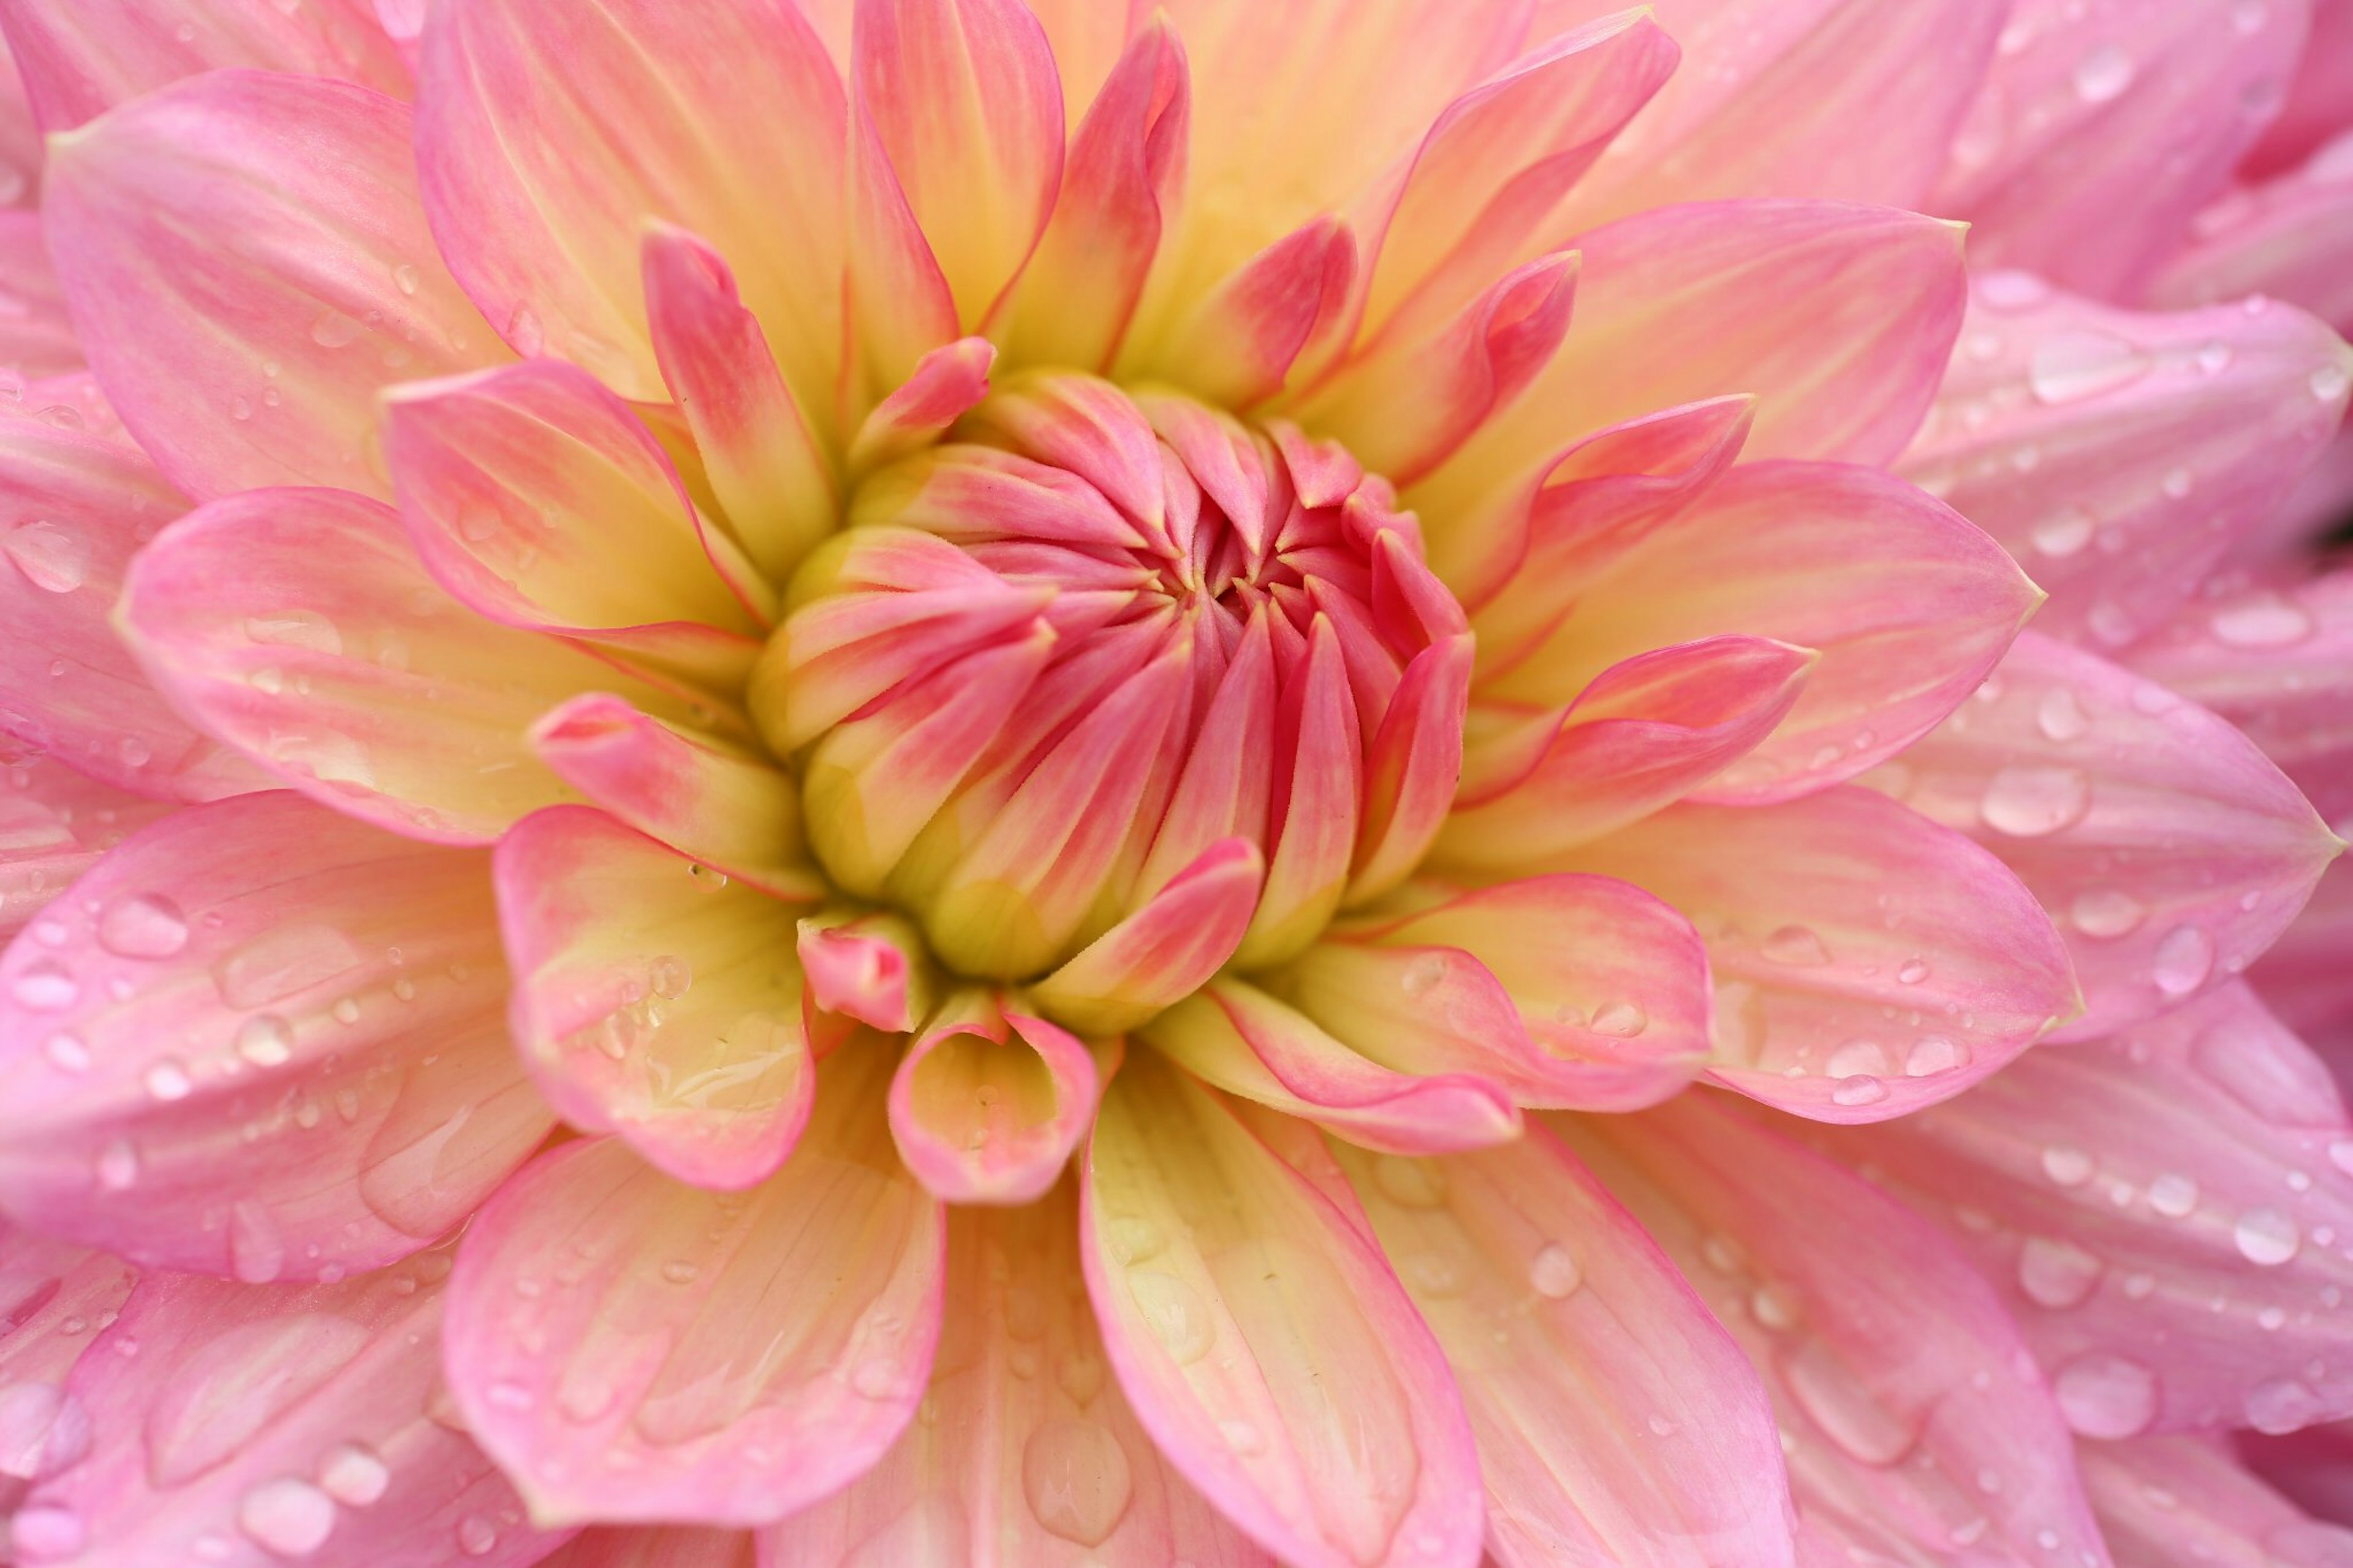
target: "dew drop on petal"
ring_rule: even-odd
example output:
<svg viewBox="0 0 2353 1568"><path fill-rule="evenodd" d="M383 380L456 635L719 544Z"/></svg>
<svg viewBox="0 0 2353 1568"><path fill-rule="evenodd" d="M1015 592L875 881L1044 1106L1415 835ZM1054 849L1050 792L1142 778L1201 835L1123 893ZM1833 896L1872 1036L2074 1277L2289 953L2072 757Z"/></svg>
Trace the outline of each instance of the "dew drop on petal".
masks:
<svg viewBox="0 0 2353 1568"><path fill-rule="evenodd" d="M151 1096L160 1101L170 1102L185 1099L192 1092L193 1084L184 1064L173 1058L165 1058L151 1065L142 1076L143 1086Z"/></svg>
<svg viewBox="0 0 2353 1568"><path fill-rule="evenodd" d="M2311 637L2315 626L2309 614L2300 605L2275 594L2265 593L2241 599L2214 611L2208 620L2209 628L2217 641L2234 647L2274 647L2293 645Z"/></svg>
<svg viewBox="0 0 2353 1568"><path fill-rule="evenodd" d="M1155 1337L1175 1361L1183 1365L1198 1361L1209 1351L1215 1338L1215 1326L1206 1303L1190 1285L1175 1276L1160 1270L1145 1270L1131 1273L1128 1282L1131 1294Z"/></svg>
<svg viewBox="0 0 2353 1568"><path fill-rule="evenodd" d="M245 1533L267 1550L281 1556L301 1557L316 1552L332 1533L335 1521L335 1503L327 1494L310 1482L291 1478L280 1478L259 1483L244 1492L237 1508L237 1523Z"/></svg>
<svg viewBox="0 0 2353 1568"><path fill-rule="evenodd" d="M1831 956L1820 937L1810 928L1797 925L1780 927L1767 935L1761 945L1762 955L1769 962L1794 967L1819 967L1831 963Z"/></svg>
<svg viewBox="0 0 2353 1568"><path fill-rule="evenodd" d="M1132 1489L1131 1466L1118 1438L1093 1420L1050 1419L1029 1435L1022 1454L1022 1483L1025 1500L1040 1525L1051 1534L1083 1546L1098 1545L1111 1534L1128 1506Z"/></svg>
<svg viewBox="0 0 2353 1568"><path fill-rule="evenodd" d="M59 1012L72 1005L80 996L79 985L69 972L56 961L43 960L28 965L17 974L11 986L11 995L17 1004L34 1012Z"/></svg>
<svg viewBox="0 0 2353 1568"><path fill-rule="evenodd" d="M89 538L77 528L43 519L23 522L0 539L0 552L5 552L23 576L36 587L48 593L66 594L79 588L88 578L92 552Z"/></svg>
<svg viewBox="0 0 2353 1568"><path fill-rule="evenodd" d="M2182 1218L2195 1211L2200 1192L2194 1178L2176 1173L2162 1173L2150 1182L2147 1194L2151 1209L2162 1218Z"/></svg>
<svg viewBox="0 0 2353 1568"><path fill-rule="evenodd" d="M2035 1304L2055 1310L2073 1307L2088 1299L2105 1268L2096 1257L2070 1242L2042 1237L2030 1237L2021 1247L2018 1266L2019 1289Z"/></svg>
<svg viewBox="0 0 2353 1568"><path fill-rule="evenodd" d="M2119 1439L2133 1436L2147 1429L2155 1418L2159 1399L2157 1374L2137 1362L2106 1352L2090 1352L2073 1357L2057 1372L2053 1389L2061 1409L2073 1431L2093 1438Z"/></svg>
<svg viewBox="0 0 2353 1568"><path fill-rule="evenodd" d="M2000 770L1989 784L1979 807L1983 821L1998 831L2015 837L2042 837L2059 831L2080 820L2089 807L2090 784L2083 771L2070 767L2015 763Z"/></svg>
<svg viewBox="0 0 2353 1568"><path fill-rule="evenodd" d="M1539 1296L1553 1300L1565 1299L1577 1291L1582 1281L1581 1270L1572 1254L1557 1244L1548 1243L1538 1251L1531 1262L1529 1272L1530 1284Z"/></svg>
<svg viewBox="0 0 2353 1568"><path fill-rule="evenodd" d="M100 945L116 956L141 959L163 959L182 951L188 939L188 923L178 905L167 896L150 894L119 900L107 907L98 921L97 933Z"/></svg>
<svg viewBox="0 0 2353 1568"><path fill-rule="evenodd" d="M2056 405L2084 400L2133 383L2148 371L2148 360L2129 342L2105 332L2073 331L2055 334L2038 344L2029 368L2029 384L2033 395L2043 404Z"/></svg>
<svg viewBox="0 0 2353 1568"><path fill-rule="evenodd" d="M248 1017L239 1027L234 1038L234 1049L240 1058L256 1067L268 1068L282 1065L290 1059L294 1037L290 1026L285 1019L274 1014L261 1013Z"/></svg>
<svg viewBox="0 0 2353 1568"><path fill-rule="evenodd" d="M2242 1212L2234 1226L2233 1239L2239 1253L2249 1261L2263 1267L2281 1266L2295 1258L2301 1247L2302 1237L2295 1221L2277 1209L2258 1207Z"/></svg>
<svg viewBox="0 0 2353 1568"><path fill-rule="evenodd" d="M2275 1436L2295 1432L2321 1419L2329 1410L2314 1390L2297 1379L2280 1377L2259 1382L2249 1390L2244 1402L2247 1423L2259 1432Z"/></svg>
<svg viewBox="0 0 2353 1568"><path fill-rule="evenodd" d="M2199 989L2211 975L2215 955L2213 941L2201 927L2187 923L2167 933L2158 942L2152 956L2151 977L2159 992L2169 999L2182 999Z"/></svg>
<svg viewBox="0 0 2353 1568"><path fill-rule="evenodd" d="M2137 74L2133 61L2124 50L2114 44L2102 44L2090 50L2078 61L2072 78L2076 93L2085 103L2097 104L2109 102L2126 91Z"/></svg>
<svg viewBox="0 0 2353 1568"><path fill-rule="evenodd" d="M384 1460L364 1444L345 1443L332 1448L321 1461L318 1484L335 1500L350 1507L365 1507L380 1500L390 1485L390 1471Z"/></svg>
<svg viewBox="0 0 2353 1568"><path fill-rule="evenodd" d="M2042 1151L2041 1163L2045 1175L2055 1184L2064 1187L2080 1186L2090 1179L2094 1172L2094 1163L2091 1155L2073 1145L2052 1144Z"/></svg>
<svg viewBox="0 0 2353 1568"><path fill-rule="evenodd" d="M2093 939L2106 940L2120 937L2137 928L2147 917L2147 907L2131 893L2113 889L2093 889L2078 893L2070 903L2070 916L2077 930Z"/></svg>

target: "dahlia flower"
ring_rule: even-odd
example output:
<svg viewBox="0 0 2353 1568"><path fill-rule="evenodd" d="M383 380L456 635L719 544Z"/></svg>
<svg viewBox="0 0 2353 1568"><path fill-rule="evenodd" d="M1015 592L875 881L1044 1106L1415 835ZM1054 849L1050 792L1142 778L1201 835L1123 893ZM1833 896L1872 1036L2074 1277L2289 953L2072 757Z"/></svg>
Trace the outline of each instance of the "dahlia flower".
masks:
<svg viewBox="0 0 2353 1568"><path fill-rule="evenodd" d="M1463 1568L1571 1563L2343 1564L2353 1510L2353 1126L2329 1066L2353 1063L2353 910L2328 824L2353 811L2353 583L2318 542L2353 495L2341 428L2353 361L2353 2L2337 0L1170 0L1157 11L1090 0L0 0L22 93L2 96L0 711L0 1507L24 1564Z"/></svg>

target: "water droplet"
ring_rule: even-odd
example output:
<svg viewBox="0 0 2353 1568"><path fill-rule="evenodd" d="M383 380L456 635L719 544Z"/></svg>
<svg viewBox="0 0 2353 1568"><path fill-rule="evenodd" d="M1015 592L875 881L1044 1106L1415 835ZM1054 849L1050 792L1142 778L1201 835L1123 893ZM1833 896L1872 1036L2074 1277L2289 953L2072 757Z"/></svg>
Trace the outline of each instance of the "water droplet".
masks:
<svg viewBox="0 0 2353 1568"><path fill-rule="evenodd" d="M2145 905L2132 894L2117 889L2094 889L2083 890L2071 901L2070 915L2076 928L2087 936L2103 941L2128 934L2143 921L2147 912Z"/></svg>
<svg viewBox="0 0 2353 1568"><path fill-rule="evenodd" d="M1860 1074L1839 1078L1832 1086L1831 1098L1836 1104L1847 1107L1859 1107L1876 1103L1886 1097L1888 1091L1884 1081L1874 1075Z"/></svg>
<svg viewBox="0 0 2353 1568"><path fill-rule="evenodd" d="M1430 993L1444 980L1449 965L1448 958L1442 953L1425 953L1417 957L1406 966L1400 977L1401 989L1407 996L1418 998Z"/></svg>
<svg viewBox="0 0 2353 1568"><path fill-rule="evenodd" d="M340 631L328 616L314 611L292 609L246 617L243 626L249 639L260 645L294 647L332 656L343 653L343 641Z"/></svg>
<svg viewBox="0 0 2353 1568"><path fill-rule="evenodd" d="M2094 1438L2119 1439L2137 1436L2153 1423L2158 1408L2158 1381L2152 1371L2134 1361L2105 1352L2093 1352L2076 1355L2060 1369L2053 1383L2057 1401L2070 1426L2079 1434Z"/></svg>
<svg viewBox="0 0 2353 1568"><path fill-rule="evenodd" d="M127 1190L135 1184L139 1171L139 1161L135 1149L127 1139L117 1138L103 1145L96 1158L94 1174L99 1186L104 1191L118 1192Z"/></svg>
<svg viewBox="0 0 2353 1568"><path fill-rule="evenodd" d="M1128 1281L1131 1294L1153 1331L1174 1360L1187 1365L1206 1354L1215 1341L1216 1329L1208 1306L1191 1286L1173 1275L1158 1270L1132 1272Z"/></svg>
<svg viewBox="0 0 2353 1568"><path fill-rule="evenodd" d="M2047 405L2063 405L2088 398L2127 385L2147 373L2148 359L2129 342L2105 332L2073 331L2055 334L2038 344L2029 368L2029 384L2035 398Z"/></svg>
<svg viewBox="0 0 2353 1568"><path fill-rule="evenodd" d="M241 1012L255 1010L342 975L363 963L363 955L344 934L322 923L304 922L272 928L243 944L216 965L214 979L224 1004Z"/></svg>
<svg viewBox="0 0 2353 1568"><path fill-rule="evenodd" d="M518 303L509 317L504 334L509 343L519 355L527 358L539 356L545 347L544 331L539 318L528 304Z"/></svg>
<svg viewBox="0 0 2353 1568"><path fill-rule="evenodd" d="M1895 973L1899 984L1906 985L1917 984L1926 979L1930 972L1930 967L1926 962L1915 957L1908 960L1900 966Z"/></svg>
<svg viewBox="0 0 2353 1568"><path fill-rule="evenodd" d="M396 285L404 295L414 296L419 288L420 277L418 270L414 265L406 262L396 264L391 270Z"/></svg>
<svg viewBox="0 0 2353 1568"><path fill-rule="evenodd" d="M1230 1450L1243 1457L1255 1456L1264 1450L1264 1437L1256 1426L1247 1420L1229 1419L1219 1422L1220 1435Z"/></svg>
<svg viewBox="0 0 2353 1568"><path fill-rule="evenodd" d="M158 1101L171 1102L185 1099L192 1092L193 1083L184 1064L176 1058L166 1057L151 1065L142 1075L142 1081L147 1092Z"/></svg>
<svg viewBox="0 0 2353 1568"><path fill-rule="evenodd" d="M681 1285L693 1281L701 1272L699 1265L686 1260L673 1260L664 1264L660 1269L661 1277L670 1283Z"/></svg>
<svg viewBox="0 0 2353 1568"><path fill-rule="evenodd" d="M2228 344L2219 340L2205 343L2198 352L2195 360L2198 369L2209 375L2218 374L2228 368L2233 361L2233 352Z"/></svg>
<svg viewBox="0 0 2353 1568"><path fill-rule="evenodd" d="M2281 1266L2295 1257L2301 1247L2301 1233L2294 1219L2274 1208L2253 1208L2242 1213L2233 1229L2233 1240L2241 1255L2252 1263L2266 1267Z"/></svg>
<svg viewBox="0 0 2353 1568"><path fill-rule="evenodd" d="M1950 1037L1931 1035L1923 1037L1915 1042L1906 1055L1905 1069L1907 1076L1917 1078L1932 1076L1955 1069L1966 1064L1969 1057L1965 1049Z"/></svg>
<svg viewBox="0 0 2353 1568"><path fill-rule="evenodd" d="M185 948L188 936L188 924L178 905L166 896L149 894L119 900L107 907L97 924L99 944L116 956L142 959L159 959L171 956Z"/></svg>
<svg viewBox="0 0 2353 1568"><path fill-rule="evenodd" d="M1760 950L1767 961L1784 965L1800 967L1818 967L1831 963L1831 954L1820 936L1807 926L1790 925L1775 930L1762 942Z"/></svg>
<svg viewBox="0 0 2353 1568"><path fill-rule="evenodd" d="M320 346L332 349L346 346L355 340L361 331L359 322L340 311L331 309L316 316L309 331L311 340Z"/></svg>
<svg viewBox="0 0 2353 1568"><path fill-rule="evenodd" d="M498 1531L491 1521L478 1515L469 1515L460 1521L456 1530L456 1539L461 1552L469 1556L480 1557L488 1554L498 1543Z"/></svg>
<svg viewBox="0 0 2353 1568"><path fill-rule="evenodd" d="M249 1284L263 1284L278 1279L283 1268L287 1247L278 1224L267 1208L252 1201L239 1201L231 1207L228 1243L232 1272L237 1279Z"/></svg>
<svg viewBox="0 0 2353 1568"><path fill-rule="evenodd" d="M1810 1338L1784 1361L1785 1376L1798 1406L1842 1450L1861 1463L1882 1467L1894 1464L1910 1451L1918 1440L1921 1417L1902 1415L1880 1402L1825 1341Z"/></svg>
<svg viewBox="0 0 2353 1568"><path fill-rule="evenodd" d="M2176 928L2159 941L2152 956L2152 978L2159 992L2169 999L2180 999L2198 990L2210 976L2215 956L2212 940L2201 927L2187 924Z"/></svg>
<svg viewBox="0 0 2353 1568"><path fill-rule="evenodd" d="M1081 1419L1050 1419L1032 1432L1022 1451L1023 1495L1040 1525L1055 1536L1089 1547L1108 1538L1129 1505L1132 1485L1130 1464L1115 1435L1095 1422Z"/></svg>
<svg viewBox="0 0 2353 1568"><path fill-rule="evenodd" d="M2080 1186L2091 1178L2095 1165L2092 1156L2081 1149L2071 1145L2055 1144L2045 1147L2042 1152L2041 1163L2045 1175L2056 1184L2064 1187Z"/></svg>
<svg viewBox="0 0 2353 1568"><path fill-rule="evenodd" d="M1588 1026L1594 1032L1616 1037L1634 1037L1644 1032L1649 1022L1646 1012L1637 1004L1626 1001L1610 1001L1596 1008Z"/></svg>
<svg viewBox="0 0 2353 1568"><path fill-rule="evenodd" d="M1749 1311L1760 1325L1776 1331L1787 1331L1798 1326L1802 1318L1802 1301L1793 1288L1778 1281L1759 1286L1749 1297Z"/></svg>
<svg viewBox="0 0 2353 1568"><path fill-rule="evenodd" d="M365 1507L377 1501L389 1488L390 1469L374 1451L360 1443L343 1443L331 1449L322 1460L319 1475L321 1488L336 1501L353 1507Z"/></svg>
<svg viewBox="0 0 2353 1568"><path fill-rule="evenodd" d="M2125 92L2134 81L2137 68L2129 56L2114 44L2103 44L2087 52L2078 62L2072 75L2076 94L2086 103L2098 104L2113 100Z"/></svg>
<svg viewBox="0 0 2353 1568"><path fill-rule="evenodd" d="M2255 1384L2246 1394L2245 1412L2249 1425L2263 1433L2276 1436L2295 1432L2321 1419L2328 1410L2312 1388L2294 1378L2274 1378Z"/></svg>
<svg viewBox="0 0 2353 1568"><path fill-rule="evenodd" d="M290 1059L294 1039L292 1029L285 1019L274 1014L262 1013L250 1016L239 1026L234 1040L234 1048L239 1057L256 1067L269 1068L282 1065Z"/></svg>
<svg viewBox="0 0 2353 1568"><path fill-rule="evenodd" d="M79 1516L68 1508L53 1504L39 1503L24 1507L14 1515L9 1538L19 1553L31 1562L45 1562L75 1557L84 1550L88 1541L87 1529Z"/></svg>
<svg viewBox="0 0 2353 1568"><path fill-rule="evenodd" d="M2233 647L2277 647L2299 643L2311 636L2315 626L2309 614L2300 605L2275 594L2264 593L2243 598L2216 610L2209 618L2209 627L2216 640Z"/></svg>
<svg viewBox="0 0 2353 1568"><path fill-rule="evenodd" d="M78 1073L87 1070L90 1062L90 1051L84 1042L69 1031L50 1035L44 1043L43 1050L45 1058L59 1071Z"/></svg>
<svg viewBox="0 0 2353 1568"><path fill-rule="evenodd" d="M1989 784L1979 807L1983 820L1997 831L2017 837L2041 837L2057 832L2081 819L2088 808L2091 789L2087 776L2076 768L2014 763L2000 770Z"/></svg>
<svg viewBox="0 0 2353 1568"><path fill-rule="evenodd" d="M1166 1234L1150 1220L1135 1215L1118 1215L1113 1217L1104 1228L1105 1238L1114 1258L1124 1265L1143 1262L1159 1254L1166 1245Z"/></svg>
<svg viewBox="0 0 2353 1568"><path fill-rule="evenodd" d="M237 1522L245 1533L271 1552L283 1556L302 1557L316 1552L326 1541L335 1523L335 1502L324 1492L310 1482L289 1477L262 1482L246 1491L238 1505Z"/></svg>
<svg viewBox="0 0 2353 1568"><path fill-rule="evenodd" d="M2193 1178L2179 1173L2163 1173L2149 1183L2148 1200L2152 1210L2164 1218L2179 1218L2187 1216L2196 1209L2200 1194L2199 1185Z"/></svg>
<svg viewBox="0 0 2353 1568"><path fill-rule="evenodd" d="M2037 722L2039 730L2048 740L2063 743L2082 738L2089 730L2089 721L2073 692L2066 687L2054 687L2044 692L2037 705Z"/></svg>
<svg viewBox="0 0 2353 1568"><path fill-rule="evenodd" d="M2038 1305L2055 1310L2074 1307L2089 1297L2105 1268L2098 1258L2068 1241L2041 1237L2029 1237L2021 1249L2017 1268L2021 1291Z"/></svg>
<svg viewBox="0 0 2353 1568"><path fill-rule="evenodd" d="M18 1005L36 1012L57 1012L71 1006L79 997L79 985L63 966L54 961L43 960L28 965L17 974L11 986L11 994Z"/></svg>
<svg viewBox="0 0 2353 1568"><path fill-rule="evenodd" d="M2309 377L2309 387L2314 396L2324 402L2333 403L2348 397L2348 386L2353 386L2353 378L2342 364L2330 364L2316 369Z"/></svg>
<svg viewBox="0 0 2353 1568"><path fill-rule="evenodd" d="M1566 1299L1578 1289L1582 1280L1581 1270L1573 1255L1558 1244L1547 1244L1536 1253L1530 1265L1529 1276L1531 1287L1541 1296L1553 1300Z"/></svg>
<svg viewBox="0 0 2353 1568"><path fill-rule="evenodd" d="M1376 1183L1382 1193L1394 1202L1409 1208L1435 1208L1443 1201L1446 1187L1443 1173L1433 1162L1389 1154L1377 1157L1375 1165Z"/></svg>
<svg viewBox="0 0 2353 1568"><path fill-rule="evenodd" d="M2091 541L2094 529L2094 519L2083 510L2072 507L2035 524L2031 531L2031 542L2042 554L2053 559L2063 559L2079 553Z"/></svg>
<svg viewBox="0 0 2353 1568"><path fill-rule="evenodd" d="M2168 470L2160 480L2160 490L2168 498L2178 500L2189 498L2194 488L2194 476L2188 468L2177 467Z"/></svg>
<svg viewBox="0 0 2353 1568"><path fill-rule="evenodd" d="M37 520L20 524L0 541L0 548L29 583L48 593L64 594L79 589L87 580L91 559L91 545L81 531L58 522Z"/></svg>

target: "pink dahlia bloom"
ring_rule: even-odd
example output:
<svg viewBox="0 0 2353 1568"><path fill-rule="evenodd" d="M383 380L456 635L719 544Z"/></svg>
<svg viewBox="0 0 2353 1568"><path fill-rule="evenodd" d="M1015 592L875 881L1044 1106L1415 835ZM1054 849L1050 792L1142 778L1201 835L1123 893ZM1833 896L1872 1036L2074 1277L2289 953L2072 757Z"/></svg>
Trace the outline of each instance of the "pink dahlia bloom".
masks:
<svg viewBox="0 0 2353 1568"><path fill-rule="evenodd" d="M2353 363L2353 2L2330 0L1661 0L1656 15L1567 0L0 0L23 95L0 101L0 355L19 375L0 423L1 731L0 1500L24 1564L564 1564L570 1568L1466 1568L1587 1564L2341 1565L2353 1483L2353 1120L2314 1048L2353 1034L2353 894L2325 874L2353 796L2353 583L2321 542L2353 489L2340 430Z"/></svg>

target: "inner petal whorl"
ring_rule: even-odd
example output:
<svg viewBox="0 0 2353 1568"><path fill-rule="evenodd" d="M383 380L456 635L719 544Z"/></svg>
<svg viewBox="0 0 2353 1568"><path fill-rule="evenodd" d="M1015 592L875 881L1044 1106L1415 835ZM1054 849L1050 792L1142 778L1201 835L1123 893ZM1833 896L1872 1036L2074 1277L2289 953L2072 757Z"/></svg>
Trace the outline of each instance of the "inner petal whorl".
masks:
<svg viewBox="0 0 2353 1568"><path fill-rule="evenodd" d="M982 402L940 445L869 477L851 500L849 526L802 567L754 688L754 710L771 743L801 769L810 844L830 875L848 891L914 912L941 962L975 977L1039 977L1143 908L1213 849L1240 838L1262 858L1265 879L1232 958L1246 965L1277 961L1311 942L1343 902L1372 896L1409 873L1443 815L1458 777L1470 641L1461 610L1424 563L1416 521L1345 453L1280 425L1254 427L1172 392L1122 390L1088 375L1021 378Z"/></svg>

